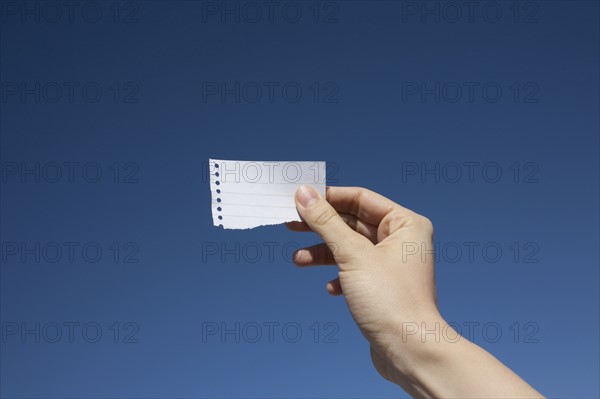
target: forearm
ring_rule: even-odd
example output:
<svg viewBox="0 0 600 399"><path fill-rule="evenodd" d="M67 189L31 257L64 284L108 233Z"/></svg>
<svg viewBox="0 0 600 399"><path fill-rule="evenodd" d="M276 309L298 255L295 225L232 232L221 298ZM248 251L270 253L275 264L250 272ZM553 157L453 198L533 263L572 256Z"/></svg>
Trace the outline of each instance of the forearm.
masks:
<svg viewBox="0 0 600 399"><path fill-rule="evenodd" d="M388 369L391 380L401 386L411 395L417 397L458 398L486 398L490 397L503 398L539 398L543 397L511 370L483 349L461 336L440 317L426 317L418 322L402 322L397 333L397 344L389 348L393 348Z"/></svg>

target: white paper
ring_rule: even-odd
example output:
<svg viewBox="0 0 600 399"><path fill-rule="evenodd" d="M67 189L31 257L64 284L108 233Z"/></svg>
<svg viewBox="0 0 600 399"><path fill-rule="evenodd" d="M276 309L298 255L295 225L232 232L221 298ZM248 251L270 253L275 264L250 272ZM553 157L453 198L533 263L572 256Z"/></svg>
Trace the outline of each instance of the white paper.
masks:
<svg viewBox="0 0 600 399"><path fill-rule="evenodd" d="M312 186L316 191L325 197L326 177L326 162L260 161L246 161L209 159L209 166L213 224L226 229L246 229L266 225L279 224L291 221L302 221L295 207L294 197L297 188L304 184Z"/></svg>

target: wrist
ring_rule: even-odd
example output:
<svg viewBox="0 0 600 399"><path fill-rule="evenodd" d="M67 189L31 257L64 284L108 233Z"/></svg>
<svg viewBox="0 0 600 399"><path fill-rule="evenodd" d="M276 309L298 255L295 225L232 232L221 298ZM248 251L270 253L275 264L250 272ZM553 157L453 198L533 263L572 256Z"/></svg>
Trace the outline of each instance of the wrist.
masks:
<svg viewBox="0 0 600 399"><path fill-rule="evenodd" d="M450 352L449 348L458 349L456 345L465 342L463 337L445 321L443 317L436 310L424 314L411 320L403 320L397 323L394 330L393 343L390 344L387 356L388 362L389 379L404 388L414 392L410 387L414 385L418 385L423 375L429 369L444 363L445 359Z"/></svg>
<svg viewBox="0 0 600 399"><path fill-rule="evenodd" d="M422 318L417 323L405 321L399 324L395 344L390 346L391 350L385 368L387 379L399 385L412 397L542 397L539 393L486 351L464 338L439 315L433 314Z"/></svg>

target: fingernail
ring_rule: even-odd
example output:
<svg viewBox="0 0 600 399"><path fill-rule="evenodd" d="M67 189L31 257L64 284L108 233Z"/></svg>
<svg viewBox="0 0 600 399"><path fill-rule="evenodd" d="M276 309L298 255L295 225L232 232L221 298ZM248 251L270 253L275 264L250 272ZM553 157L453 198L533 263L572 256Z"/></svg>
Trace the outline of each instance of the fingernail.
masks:
<svg viewBox="0 0 600 399"><path fill-rule="evenodd" d="M311 187L307 185L303 185L298 188L296 196L299 202L302 207L307 208L314 204L318 200L318 195L316 191Z"/></svg>

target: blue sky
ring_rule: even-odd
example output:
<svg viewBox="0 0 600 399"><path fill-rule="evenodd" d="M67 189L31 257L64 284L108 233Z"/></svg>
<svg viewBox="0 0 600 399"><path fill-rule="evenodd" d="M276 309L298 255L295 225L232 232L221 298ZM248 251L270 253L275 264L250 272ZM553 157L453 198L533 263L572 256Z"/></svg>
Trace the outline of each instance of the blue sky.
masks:
<svg viewBox="0 0 600 399"><path fill-rule="evenodd" d="M328 184L368 187L433 220L438 250L437 279L440 308L446 318L549 397L599 397L598 121L598 2L477 2L472 12L463 5L453 9L444 2L286 2L270 7L240 2L80 2L71 15L64 4L55 9L34 1L32 10L9 2L2 3L1 46L1 239L2 243L0 393L4 397L395 397L407 395L375 373L367 346L340 298L331 298L323 287L337 273L331 268L296 269L288 258L295 248L319 242L313 234L292 233L280 225L239 232L213 228L206 166L209 158L260 160L322 160L328 162Z"/></svg>

